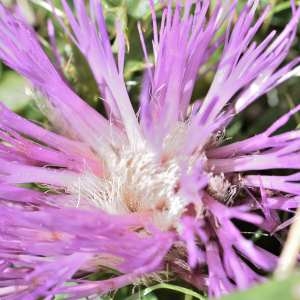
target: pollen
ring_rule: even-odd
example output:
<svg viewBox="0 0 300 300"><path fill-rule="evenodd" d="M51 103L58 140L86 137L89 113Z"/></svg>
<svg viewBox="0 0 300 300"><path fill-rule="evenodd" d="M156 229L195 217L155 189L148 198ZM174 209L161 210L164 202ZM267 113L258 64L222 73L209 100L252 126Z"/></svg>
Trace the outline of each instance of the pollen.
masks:
<svg viewBox="0 0 300 300"><path fill-rule="evenodd" d="M234 184L233 184L225 177L224 173L220 173L222 174L215 174L217 175L210 174L210 177L207 189L208 193L215 198L228 204L232 204L233 201L235 197L238 192L238 185Z"/></svg>
<svg viewBox="0 0 300 300"><path fill-rule="evenodd" d="M194 154L189 157L180 155L179 151L186 137L187 122L179 122L165 138L159 155L145 144L140 147L135 147L134 149L127 144L114 146L111 150L106 152L103 158L105 166L105 175L100 177L91 172L87 171L80 176L77 181L73 182L68 188L68 192L77 197L77 207L96 207L108 213L118 215L124 215L132 213L143 213L151 217L153 223L162 230L178 229L180 218L187 209L189 201L181 192L181 186L180 182L182 174L182 165L187 166L187 172L191 171L195 163L198 159L203 159L203 152Z"/></svg>
<svg viewBox="0 0 300 300"><path fill-rule="evenodd" d="M113 153L106 160L106 176L102 178L88 172L78 178L79 179L69 187L69 192L77 196L79 206L88 204L101 209L109 213L119 215L133 213L149 213L154 223L162 230L167 230L172 227L176 227L176 222L183 212L186 205L185 200L178 194L180 175L180 168L177 160L173 158L163 161L148 149L134 151L129 148L123 148Z"/></svg>

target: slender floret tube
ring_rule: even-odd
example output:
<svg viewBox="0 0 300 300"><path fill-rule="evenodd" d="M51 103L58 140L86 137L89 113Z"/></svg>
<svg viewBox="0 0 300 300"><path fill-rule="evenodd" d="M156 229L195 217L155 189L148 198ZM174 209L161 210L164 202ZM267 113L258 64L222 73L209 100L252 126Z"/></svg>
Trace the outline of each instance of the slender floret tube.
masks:
<svg viewBox="0 0 300 300"><path fill-rule="evenodd" d="M282 211L293 213L300 202L300 130L279 131L300 108L296 107L278 119L266 130L241 141L225 142L221 134L236 116L264 94L299 72L300 57L288 62L287 56L294 40L300 16L300 10L292 1L291 17L282 32L271 31L260 43L254 39L269 12L269 6L256 18L257 0L249 0L236 15L238 1L220 0L213 6L209 0L162 1L159 12L153 1L149 0L149 12L152 18L153 37L152 50L145 41L142 26L137 26L146 67L141 85L139 111L134 110L124 80L124 69L126 49L124 35L120 23L116 25L118 53L113 53L100 0L76 0L71 8L66 0L60 0L64 13L57 15L53 9L53 16L85 58L96 80L106 113L101 115L77 95L64 77L56 44L55 29L49 20L48 27L54 63L46 55L35 32L20 15L0 4L0 60L27 79L46 109L51 128L47 129L14 113L4 106L0 108L0 299L51 299L62 294L68 299L98 296L167 271L173 276L187 282L203 293L215 297L262 282L276 266L277 256L242 232L241 224L246 224L268 235L283 228L280 217ZM207 65L217 48L222 54L214 66L215 74L206 96L200 101L191 101L195 84L201 82L201 70ZM104 276L111 269L114 275Z"/></svg>

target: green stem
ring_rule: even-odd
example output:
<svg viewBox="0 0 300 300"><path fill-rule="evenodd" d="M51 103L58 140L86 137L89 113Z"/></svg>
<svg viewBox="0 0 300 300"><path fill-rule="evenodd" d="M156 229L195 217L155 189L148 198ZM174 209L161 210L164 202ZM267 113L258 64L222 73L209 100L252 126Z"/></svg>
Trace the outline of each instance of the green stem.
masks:
<svg viewBox="0 0 300 300"><path fill-rule="evenodd" d="M170 284L162 283L161 283L145 289L142 294L145 296L150 293L158 289L167 289L185 294L186 295L193 297L200 300L205 300L205 297L189 289ZM188 297L187 299L189 299Z"/></svg>

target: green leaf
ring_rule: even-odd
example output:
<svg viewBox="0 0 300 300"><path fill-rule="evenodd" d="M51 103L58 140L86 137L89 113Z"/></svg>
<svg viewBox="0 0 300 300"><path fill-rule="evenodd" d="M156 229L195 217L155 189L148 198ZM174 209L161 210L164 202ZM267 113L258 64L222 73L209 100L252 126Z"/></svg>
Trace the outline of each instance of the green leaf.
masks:
<svg viewBox="0 0 300 300"><path fill-rule="evenodd" d="M122 5L123 4L123 0L104 0L104 3L109 6L112 7L117 7Z"/></svg>
<svg viewBox="0 0 300 300"><path fill-rule="evenodd" d="M164 289L168 291L190 296L195 299L201 300L205 300L206 298L205 297L190 289L172 284L164 283L160 283L147 288L125 299L128 300L155 300L157 299L153 292L157 290Z"/></svg>
<svg viewBox="0 0 300 300"><path fill-rule="evenodd" d="M29 0L33 3L41 7L51 13L53 12L53 7L45 0ZM57 4L55 0L54 2L54 7L56 15L60 17L64 17L64 12L58 8L56 4Z"/></svg>
<svg viewBox="0 0 300 300"><path fill-rule="evenodd" d="M147 0L142 0L138 1L134 0L125 0L125 2L128 8L128 13L130 16L135 18L138 19L142 18L145 15L149 13L149 1ZM156 0L154 2L155 4L159 2Z"/></svg>
<svg viewBox="0 0 300 300"><path fill-rule="evenodd" d="M22 77L16 73L12 71L4 71L0 80L0 101L12 110L17 112L22 110L27 105L31 98L30 95L26 94L26 87L28 87L26 80Z"/></svg>
<svg viewBox="0 0 300 300"><path fill-rule="evenodd" d="M124 76L128 81L131 77L132 78L133 73L138 72L136 71L141 71L145 69L145 63L141 61L137 60L130 60L126 63L125 68Z"/></svg>
<svg viewBox="0 0 300 300"><path fill-rule="evenodd" d="M255 287L244 292L240 292L232 294L226 296L221 298L221 300L262 300L260 299L267 300L291 300L300 299L300 273L295 273L287 279L283 280L275 280L273 279L264 284Z"/></svg>
<svg viewBox="0 0 300 300"><path fill-rule="evenodd" d="M287 9L291 9L291 2L289 1L283 1L285 2L277 1L279 2L276 6L275 5L272 9L271 13L278 13ZM300 3L300 1L296 1L296 4L299 5Z"/></svg>

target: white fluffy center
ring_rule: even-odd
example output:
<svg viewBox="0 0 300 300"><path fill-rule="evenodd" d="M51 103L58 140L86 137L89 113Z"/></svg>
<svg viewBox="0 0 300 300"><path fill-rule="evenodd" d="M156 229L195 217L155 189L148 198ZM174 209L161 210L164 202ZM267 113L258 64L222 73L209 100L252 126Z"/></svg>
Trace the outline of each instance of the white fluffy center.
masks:
<svg viewBox="0 0 300 300"><path fill-rule="evenodd" d="M176 152L183 142L186 131L186 124L182 123L178 123L166 137L163 143L163 153L160 157L145 146L139 148L142 150L134 150L128 145L121 145L117 149L113 148L105 153L104 161L106 166L106 175L103 177L99 177L88 171L69 187L69 192L78 196L78 205L82 206L86 204L102 209L108 213L120 215L136 212L149 214L154 224L162 230L166 230L177 227L178 221L186 206L186 201L178 192L181 172Z"/></svg>

